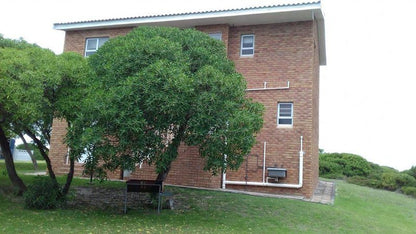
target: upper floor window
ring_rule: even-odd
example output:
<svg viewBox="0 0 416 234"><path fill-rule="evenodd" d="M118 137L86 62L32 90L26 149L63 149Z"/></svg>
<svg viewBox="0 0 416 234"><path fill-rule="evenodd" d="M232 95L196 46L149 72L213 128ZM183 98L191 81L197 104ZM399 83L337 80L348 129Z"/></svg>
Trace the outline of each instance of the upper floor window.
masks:
<svg viewBox="0 0 416 234"><path fill-rule="evenodd" d="M109 38L107 37L102 37L98 38L88 38L86 39L85 52L85 57L87 57L97 52L97 51L105 42L109 40Z"/></svg>
<svg viewBox="0 0 416 234"><path fill-rule="evenodd" d="M278 103L278 104L277 123L278 127L292 127L293 125L293 103Z"/></svg>
<svg viewBox="0 0 416 234"><path fill-rule="evenodd" d="M218 40L222 40L222 33L209 33L208 35L212 38Z"/></svg>
<svg viewBox="0 0 416 234"><path fill-rule="evenodd" d="M241 46L240 55L243 56L250 56L254 55L254 44L255 40L254 35L242 35L241 38Z"/></svg>

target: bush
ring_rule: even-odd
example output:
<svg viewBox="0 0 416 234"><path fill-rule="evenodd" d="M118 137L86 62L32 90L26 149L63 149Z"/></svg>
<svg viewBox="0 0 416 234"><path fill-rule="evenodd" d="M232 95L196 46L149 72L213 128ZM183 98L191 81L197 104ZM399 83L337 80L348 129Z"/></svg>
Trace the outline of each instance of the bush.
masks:
<svg viewBox="0 0 416 234"><path fill-rule="evenodd" d="M324 153L320 155L320 176L327 178L334 175L341 175L349 177L356 176L368 176L371 171L371 164L363 158L357 155L352 154L340 153Z"/></svg>
<svg viewBox="0 0 416 234"><path fill-rule="evenodd" d="M416 198L416 187L402 187L401 190L404 194L411 196Z"/></svg>
<svg viewBox="0 0 416 234"><path fill-rule="evenodd" d="M412 166L409 170L405 170L404 173L408 174L416 179L416 166Z"/></svg>
<svg viewBox="0 0 416 234"><path fill-rule="evenodd" d="M64 200L61 189L58 184L55 183L48 177L37 176L32 185L28 186L27 191L23 194L25 203L25 208L34 209L54 209L60 207L64 204Z"/></svg>
<svg viewBox="0 0 416 234"><path fill-rule="evenodd" d="M382 174L382 187L385 189L393 191L399 189L400 187L407 186L416 186L416 179L408 174L395 172L387 172Z"/></svg>
<svg viewBox="0 0 416 234"><path fill-rule="evenodd" d="M344 177L343 173L342 172L342 166L334 162L329 161L325 160L320 160L319 167L319 174L322 178L323 177L331 179L340 179Z"/></svg>

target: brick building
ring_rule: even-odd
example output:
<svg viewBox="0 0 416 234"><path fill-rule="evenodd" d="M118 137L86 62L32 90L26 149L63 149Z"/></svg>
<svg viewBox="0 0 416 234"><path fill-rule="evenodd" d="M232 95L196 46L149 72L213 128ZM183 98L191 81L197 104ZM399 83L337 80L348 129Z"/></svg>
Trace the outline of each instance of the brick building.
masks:
<svg viewBox="0 0 416 234"><path fill-rule="evenodd" d="M306 198L311 197L318 181L319 153L318 145L319 139L319 67L326 64L324 22L320 1L298 1L297 3L239 9L125 18L55 24L55 29L66 31L64 50L77 52L86 56L94 53L106 40L128 33L132 28L144 25L158 25L184 28L193 27L208 34L212 37L223 41L226 47L229 59L235 62L236 69L247 79L247 95L265 106L264 125L257 137L257 142L238 171L228 171L223 175L213 176L208 172L203 171L204 160L199 157L197 148L181 145L178 158L174 161L166 182L168 184L198 187L235 189L268 193L298 195ZM66 121L55 119L53 125L50 153L53 168L57 174L67 173L69 167L66 157L68 148L62 143L65 135ZM154 169L144 164L138 167L127 178L156 179ZM82 172L82 163L76 163L76 175ZM119 173L115 173L109 176L117 178Z"/></svg>

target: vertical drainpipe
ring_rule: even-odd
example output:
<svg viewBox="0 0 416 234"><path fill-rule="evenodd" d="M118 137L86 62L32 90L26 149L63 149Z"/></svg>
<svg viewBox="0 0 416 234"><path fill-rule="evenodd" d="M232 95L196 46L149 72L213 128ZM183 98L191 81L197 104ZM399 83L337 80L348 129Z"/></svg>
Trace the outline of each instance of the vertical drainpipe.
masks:
<svg viewBox="0 0 416 234"><path fill-rule="evenodd" d="M265 183L265 171L266 167L265 169L266 165L266 147L267 143L265 142L264 142L263 157L263 171L262 175L263 183Z"/></svg>
<svg viewBox="0 0 416 234"><path fill-rule="evenodd" d="M222 189L226 189L226 182L225 184L226 179L226 175L227 159L227 154L224 154L224 167L222 177Z"/></svg>
<svg viewBox="0 0 416 234"><path fill-rule="evenodd" d="M303 136L300 137L301 142L300 143L299 160L299 184L301 188L303 185L303 159L304 155L303 146Z"/></svg>

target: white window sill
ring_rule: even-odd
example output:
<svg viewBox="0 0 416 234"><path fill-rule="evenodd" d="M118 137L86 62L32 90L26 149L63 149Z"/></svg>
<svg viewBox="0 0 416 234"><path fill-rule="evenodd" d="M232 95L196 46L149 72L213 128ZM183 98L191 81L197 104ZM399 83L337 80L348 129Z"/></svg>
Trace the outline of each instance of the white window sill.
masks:
<svg viewBox="0 0 416 234"><path fill-rule="evenodd" d="M289 129L293 128L293 125L278 125L277 128L285 129Z"/></svg>

